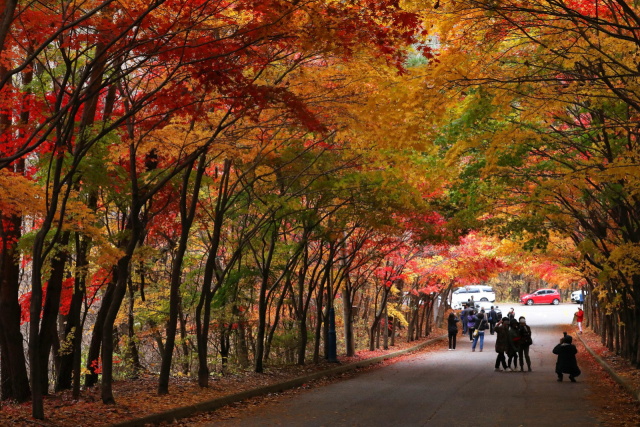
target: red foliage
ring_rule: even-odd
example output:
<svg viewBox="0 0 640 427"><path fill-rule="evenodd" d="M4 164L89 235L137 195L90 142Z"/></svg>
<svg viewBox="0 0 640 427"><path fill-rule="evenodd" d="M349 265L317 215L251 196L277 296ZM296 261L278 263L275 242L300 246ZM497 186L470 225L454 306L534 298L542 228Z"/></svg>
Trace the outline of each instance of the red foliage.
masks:
<svg viewBox="0 0 640 427"><path fill-rule="evenodd" d="M61 294L59 312L63 315L68 315L70 308L71 300L73 296L75 277L71 277L63 280ZM19 298L19 302L21 309L21 325L29 321L29 315L30 317L29 309L31 301L31 292L27 292ZM46 299L46 291L47 293L48 282L44 282L43 289L42 306L44 307ZM42 318L42 310L40 315Z"/></svg>

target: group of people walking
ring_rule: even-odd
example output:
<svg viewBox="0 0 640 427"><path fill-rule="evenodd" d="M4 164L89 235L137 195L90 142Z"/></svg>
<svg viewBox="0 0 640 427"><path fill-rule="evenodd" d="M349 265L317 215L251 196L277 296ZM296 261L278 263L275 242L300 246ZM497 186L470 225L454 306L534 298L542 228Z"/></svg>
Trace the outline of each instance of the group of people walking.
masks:
<svg viewBox="0 0 640 427"><path fill-rule="evenodd" d="M498 354L495 363L495 370L500 371L500 364L504 371L512 371L516 369L520 358L520 370L524 372L524 361L526 360L528 371L531 371L531 362L529 354L529 348L533 343L531 333L531 329L526 323L526 317L522 316L517 320L514 318L504 317L496 326L495 330L497 335L496 340L495 349ZM513 368L511 367L513 361Z"/></svg>
<svg viewBox="0 0 640 427"><path fill-rule="evenodd" d="M478 312L473 308L465 304L459 319L454 312L451 312L448 318L448 326L449 350L452 351L456 349L456 340L458 332L458 328L457 324L462 318L462 333L464 337L468 334L470 342L472 340L472 350L474 353L479 342L479 351L482 353L483 349L485 332L488 328L493 336L498 316L492 305L490 312L486 313L483 308Z"/></svg>
<svg viewBox="0 0 640 427"><path fill-rule="evenodd" d="M513 307L506 316L500 319L497 311L491 305L491 309L487 314L482 308L478 313L474 307L465 304L459 318L454 311L450 313L447 320L448 326L449 351L455 351L458 332L458 324L462 319L462 336L468 335L472 343L472 352L475 352L478 342L480 353L483 349L485 331L489 328L491 335L497 334L495 348L497 355L495 366L495 371L511 372L517 370L519 360L520 371L524 372L524 365L526 361L528 373L532 371L529 350L533 343L531 327L527 325L525 316L521 316L516 320ZM559 344L553 349L553 353L557 355L556 372L558 376L558 381L563 381L563 373L568 373L570 381L575 382L575 378L581 373L576 360L577 349L572 343L572 337L565 333ZM578 315L582 322L582 313L580 308ZM582 328L580 323L580 333Z"/></svg>

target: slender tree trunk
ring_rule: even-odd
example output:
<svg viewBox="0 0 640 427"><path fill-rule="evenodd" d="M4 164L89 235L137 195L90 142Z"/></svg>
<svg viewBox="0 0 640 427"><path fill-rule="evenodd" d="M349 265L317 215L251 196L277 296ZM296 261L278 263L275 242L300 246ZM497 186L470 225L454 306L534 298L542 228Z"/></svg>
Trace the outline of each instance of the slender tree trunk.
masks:
<svg viewBox="0 0 640 427"><path fill-rule="evenodd" d="M199 386L204 388L208 386L209 373L207 347L208 349L208 337L211 307L211 302L220 284L220 280L217 277L216 288L212 290L212 284L215 276L216 262L221 235L222 226L227 199L227 194L231 165L231 161L227 159L224 163L223 170L218 190L218 194L214 216L214 221L213 230L209 241L210 247L205 267L202 292L197 306L195 318L196 322L196 336L198 352L198 361L199 365L198 374L198 378Z"/></svg>
<svg viewBox="0 0 640 427"><path fill-rule="evenodd" d="M41 385L43 394L48 396L49 382L49 358L54 340L57 336L57 320L59 311L63 280L64 282L65 271L68 254L66 246L68 245L70 236L70 231L65 231L62 236L60 243L61 251L51 260L52 271L48 282L45 303L43 308L40 332L40 352L38 360L41 365Z"/></svg>
<svg viewBox="0 0 640 427"><path fill-rule="evenodd" d="M271 347L272 340L279 323L280 318L280 314L284 300L287 294L288 285L285 285L282 293L277 303L275 317L273 323L270 328L267 338L264 356L264 360L269 360L269 356Z"/></svg>
<svg viewBox="0 0 640 427"><path fill-rule="evenodd" d="M23 336L20 329L21 313L19 302L20 276L20 265L18 257L17 244L18 240L21 236L22 218L16 215L3 216L1 225L3 250L2 251L2 277L0 277L0 324L4 337L2 351L3 376L2 399L12 398L19 402L26 402L31 396L23 346Z"/></svg>
<svg viewBox="0 0 640 427"><path fill-rule="evenodd" d="M138 240L140 232L136 230L131 233L131 239L128 243L125 255L118 260L116 271L117 271L117 279L116 284L113 290L113 295L107 311L104 321L102 337L102 386L101 388L102 400L104 404L115 404L112 388L113 374L114 328L114 324L126 292L128 277L128 270L130 261ZM139 215L139 211L134 214Z"/></svg>
<svg viewBox="0 0 640 427"><path fill-rule="evenodd" d="M305 314L299 319L298 324L299 337L298 342L298 354L297 365L304 365L306 357L306 349L308 340L307 323L307 319Z"/></svg>
<svg viewBox="0 0 640 427"><path fill-rule="evenodd" d="M83 268L86 258L81 254L83 245L77 233L75 234L76 258L76 275L74 279L74 291L67 317L63 338L65 342L71 341L72 345L71 349L60 356L60 366L55 388L56 392L72 388L73 365L75 353L81 351L76 345L76 335L82 335L80 324L80 316L83 302L85 295L84 282L80 283L84 278Z"/></svg>
<svg viewBox="0 0 640 427"><path fill-rule="evenodd" d="M130 277L129 284L129 300L127 316L127 322L128 326L127 331L128 338L127 345L127 349L131 359L132 369L132 374L133 378L137 378L139 373L142 369L136 342L135 325L134 313L135 299L134 285L132 280Z"/></svg>
<svg viewBox="0 0 640 427"><path fill-rule="evenodd" d="M614 341L615 354L620 354L621 350L620 341L620 336L619 319L617 310L613 312L613 321L614 325L613 326L615 332Z"/></svg>
<svg viewBox="0 0 640 427"><path fill-rule="evenodd" d="M412 304L413 303L413 299L411 298L408 305L409 309L407 313L407 323L408 321L407 330L407 335L406 340L407 342L411 342L413 337L413 328L414 320Z"/></svg>
<svg viewBox="0 0 640 427"><path fill-rule="evenodd" d="M351 357L355 355L355 345L353 325L352 305L349 279L347 278L343 287L342 291L343 313L345 343L346 356Z"/></svg>
<svg viewBox="0 0 640 427"><path fill-rule="evenodd" d="M246 340L245 322L239 318L238 325L238 362L242 368L247 368L249 365L249 352Z"/></svg>
<svg viewBox="0 0 640 427"><path fill-rule="evenodd" d="M12 388L11 371L8 348L4 331L0 321L0 400L6 400L12 397L13 392Z"/></svg>
<svg viewBox="0 0 640 427"><path fill-rule="evenodd" d="M331 306L330 299L330 294L331 290L329 286L327 288L327 300L323 312L323 319L325 319L322 329L323 345L323 351L324 359L328 359L329 355L329 314Z"/></svg>
<svg viewBox="0 0 640 427"><path fill-rule="evenodd" d="M189 345L187 337L186 325L187 321L182 310L182 305L181 303L179 313L179 326L181 342L180 343L183 356L182 369L183 375L188 376L190 373L190 359L189 355L190 353L189 349ZM227 336L227 342L229 339Z"/></svg>
<svg viewBox="0 0 640 427"><path fill-rule="evenodd" d="M398 320L396 316L394 316L392 325L391 338L390 342L390 346L395 346L395 337L397 328Z"/></svg>
<svg viewBox="0 0 640 427"><path fill-rule="evenodd" d="M89 348L86 369L90 372L85 375L85 387L91 387L97 383L98 375L95 370L100 361L101 346L103 339L104 326L108 311L111 304L117 283L118 273L117 268L112 268L112 277L108 285L102 298L101 305L95 321Z"/></svg>
<svg viewBox="0 0 640 427"><path fill-rule="evenodd" d="M194 219L199 195L201 180L205 170L206 155L204 153L200 158L191 197L190 199L188 195L189 181L193 167L193 163L184 170L180 202L181 234L172 268L170 290L170 299L169 303L170 311L165 344L165 354L161 366L158 384L158 395L168 394L169 380L178 319L179 310L181 302L180 293L180 287L182 280L182 264L187 247L190 229Z"/></svg>
<svg viewBox="0 0 640 427"><path fill-rule="evenodd" d="M386 304L385 303L384 318L384 325L383 344L383 348L384 350L388 350L389 346L389 325L388 308Z"/></svg>
<svg viewBox="0 0 640 427"><path fill-rule="evenodd" d="M323 303L324 285L324 281L322 281L318 290L316 301L316 319L317 317L315 332L314 350L313 359L313 364L319 364L320 360L319 353L321 334L322 330L323 318Z"/></svg>

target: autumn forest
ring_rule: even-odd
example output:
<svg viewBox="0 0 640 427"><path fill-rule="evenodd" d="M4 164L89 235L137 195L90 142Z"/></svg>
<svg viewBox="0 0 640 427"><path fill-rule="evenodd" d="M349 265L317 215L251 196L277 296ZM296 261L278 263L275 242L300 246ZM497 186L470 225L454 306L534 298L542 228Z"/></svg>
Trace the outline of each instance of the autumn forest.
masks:
<svg viewBox="0 0 640 427"><path fill-rule="evenodd" d="M542 287L585 291L586 325L601 336L603 345L638 367L640 361L640 153L640 6L628 0L130 0L0 0L0 391L3 405L29 405L31 418L47 419L47 397L69 392L75 400L98 389L100 406L119 403L113 384L151 377L157 395L170 394L177 378L205 388L229 373L263 373L276 366L313 365L422 339L441 328L453 290L472 284L493 285L500 301L517 301L520 294Z"/></svg>

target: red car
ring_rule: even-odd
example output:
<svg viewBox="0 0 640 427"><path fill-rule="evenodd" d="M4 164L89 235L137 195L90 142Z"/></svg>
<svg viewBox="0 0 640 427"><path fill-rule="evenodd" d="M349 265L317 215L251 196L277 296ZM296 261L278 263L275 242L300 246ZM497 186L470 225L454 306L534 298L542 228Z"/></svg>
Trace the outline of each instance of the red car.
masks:
<svg viewBox="0 0 640 427"><path fill-rule="evenodd" d="M529 294L521 297L521 303L526 305L541 304L549 304L558 305L561 300L561 296L557 290L549 289L541 289Z"/></svg>

